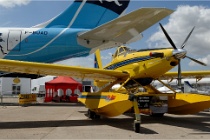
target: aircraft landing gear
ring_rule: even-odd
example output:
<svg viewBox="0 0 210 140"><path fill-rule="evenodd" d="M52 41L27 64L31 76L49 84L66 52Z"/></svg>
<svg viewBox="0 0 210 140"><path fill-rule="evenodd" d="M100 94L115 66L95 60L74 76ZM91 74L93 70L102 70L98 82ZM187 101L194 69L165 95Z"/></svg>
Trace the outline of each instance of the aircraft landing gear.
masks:
<svg viewBox="0 0 210 140"><path fill-rule="evenodd" d="M134 130L136 133L140 133L141 116L140 113L138 106L137 100L135 97L133 101L135 115L134 126Z"/></svg>
<svg viewBox="0 0 210 140"><path fill-rule="evenodd" d="M140 133L140 122L139 122L135 120L134 121L134 130L136 133Z"/></svg>
<svg viewBox="0 0 210 140"><path fill-rule="evenodd" d="M97 115L95 112L90 110L91 109L88 109L87 114L88 118L93 119L100 119L100 115Z"/></svg>

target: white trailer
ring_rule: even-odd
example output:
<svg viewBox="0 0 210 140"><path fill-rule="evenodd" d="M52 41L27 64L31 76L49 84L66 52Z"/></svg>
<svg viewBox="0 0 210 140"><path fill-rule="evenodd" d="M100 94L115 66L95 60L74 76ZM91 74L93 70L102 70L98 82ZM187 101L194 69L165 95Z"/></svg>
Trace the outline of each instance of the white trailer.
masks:
<svg viewBox="0 0 210 140"><path fill-rule="evenodd" d="M1 95L11 95L26 94L30 94L31 92L31 79L29 78L22 78L6 77L0 77L0 91Z"/></svg>

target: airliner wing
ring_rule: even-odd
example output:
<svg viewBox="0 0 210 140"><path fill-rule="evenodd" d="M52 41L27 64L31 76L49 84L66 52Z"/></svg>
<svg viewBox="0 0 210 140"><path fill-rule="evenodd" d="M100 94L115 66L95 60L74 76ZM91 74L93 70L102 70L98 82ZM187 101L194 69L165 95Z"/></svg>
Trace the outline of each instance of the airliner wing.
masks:
<svg viewBox="0 0 210 140"><path fill-rule="evenodd" d="M25 73L29 74L44 75L64 76L68 76L84 78L89 78L97 80L106 80L113 81L119 78L123 79L129 76L127 73L124 73L121 71L105 70L93 68L86 68L69 66L56 64L41 63L29 62L12 60L0 59L0 71L9 72Z"/></svg>
<svg viewBox="0 0 210 140"><path fill-rule="evenodd" d="M142 36L140 33L147 29L159 21L172 13L173 11L169 9L163 8L142 8L120 17L94 29L78 35L78 42L82 45L90 48L94 48L96 47L101 49L109 47L115 47L115 46L124 44L139 40Z"/></svg>
<svg viewBox="0 0 210 140"><path fill-rule="evenodd" d="M210 71L183 71L181 74L182 78L195 78L199 79L201 78L210 77ZM176 79L178 77L178 73L176 72L169 72L165 73L162 77L161 75L160 79Z"/></svg>

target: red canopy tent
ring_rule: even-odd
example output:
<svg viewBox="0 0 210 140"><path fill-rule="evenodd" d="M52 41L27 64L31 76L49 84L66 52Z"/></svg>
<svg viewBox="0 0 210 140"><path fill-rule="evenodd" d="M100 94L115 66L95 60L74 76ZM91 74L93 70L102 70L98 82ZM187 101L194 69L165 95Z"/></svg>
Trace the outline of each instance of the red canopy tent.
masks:
<svg viewBox="0 0 210 140"><path fill-rule="evenodd" d="M82 90L82 84L76 81L72 78L70 77L60 76L50 81L45 83L46 94L45 97L45 102L49 102L53 100L53 99L57 99L65 101L77 101L77 94L79 94Z"/></svg>

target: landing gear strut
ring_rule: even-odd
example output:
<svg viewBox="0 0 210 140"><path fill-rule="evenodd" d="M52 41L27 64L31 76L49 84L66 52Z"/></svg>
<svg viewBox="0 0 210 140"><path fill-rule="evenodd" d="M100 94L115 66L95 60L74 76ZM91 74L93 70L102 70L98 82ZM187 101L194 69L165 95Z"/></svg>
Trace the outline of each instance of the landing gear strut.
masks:
<svg viewBox="0 0 210 140"><path fill-rule="evenodd" d="M138 106L137 100L134 96L133 102L134 108L135 117L134 124L134 130L136 133L140 133L141 116L140 113Z"/></svg>

